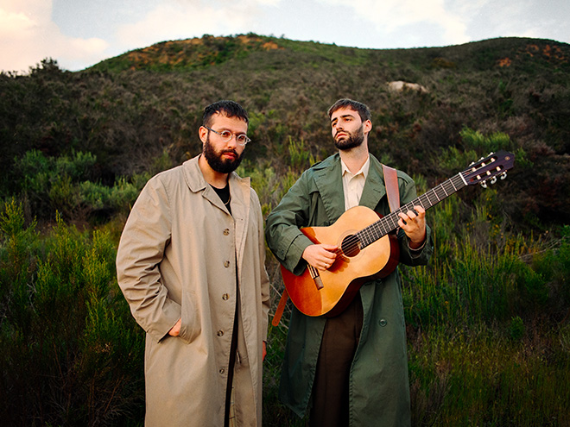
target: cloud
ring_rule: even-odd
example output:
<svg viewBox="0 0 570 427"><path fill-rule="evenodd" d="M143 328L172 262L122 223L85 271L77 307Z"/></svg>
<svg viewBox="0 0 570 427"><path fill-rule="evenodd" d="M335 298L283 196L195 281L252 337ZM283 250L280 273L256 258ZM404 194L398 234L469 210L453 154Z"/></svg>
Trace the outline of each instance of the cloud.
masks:
<svg viewBox="0 0 570 427"><path fill-rule="evenodd" d="M107 42L99 38L90 38L86 39L67 37L61 33L60 28L51 21L52 0L1 0L0 5L0 50L2 54L0 58L0 69L6 71L27 72L30 66L35 66L43 59L49 57L58 61L63 68L73 67L78 64L101 59L108 46ZM65 57L64 61L58 60Z"/></svg>
<svg viewBox="0 0 570 427"><path fill-rule="evenodd" d="M19 32L28 31L33 25L33 21L29 18L23 13L15 12L8 11L0 8L0 36L3 37L12 33Z"/></svg>
<svg viewBox="0 0 570 427"><path fill-rule="evenodd" d="M381 1L371 0L354 0L348 3L343 0L317 0L321 3L340 5L344 7L354 9L354 13L361 18L373 23L380 33L395 33L399 30L406 28L414 28L414 26L427 24L440 29L440 37L447 43L463 43L468 41L466 19L446 6L445 0L385 0Z"/></svg>
<svg viewBox="0 0 570 427"><path fill-rule="evenodd" d="M202 0L163 0L153 9L148 12L143 19L137 22L123 25L117 31L117 38L120 43L130 49L148 46L160 41L198 37L204 34L219 35L226 35L244 32L244 28L249 28L265 7L276 7L282 0L243 0L238 2L233 0L206 1Z"/></svg>

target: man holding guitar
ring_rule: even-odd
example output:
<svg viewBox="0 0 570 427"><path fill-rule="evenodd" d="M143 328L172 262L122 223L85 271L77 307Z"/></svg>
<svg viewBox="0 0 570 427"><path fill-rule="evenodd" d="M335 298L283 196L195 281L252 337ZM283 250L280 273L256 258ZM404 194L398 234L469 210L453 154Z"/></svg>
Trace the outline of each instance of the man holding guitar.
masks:
<svg viewBox="0 0 570 427"><path fill-rule="evenodd" d="M425 222L425 209L420 206L399 213L397 235L386 235L378 240L367 235L375 233L367 228L355 233L360 229L390 212L389 202L399 198L402 206L416 198L415 183L406 173L394 170L393 193L386 189L384 168L368 149L368 136L372 127L370 111L366 105L349 99L340 99L329 110L333 137L338 153L313 166L302 175L267 219L266 234L268 245L281 263L286 288L295 304L291 317L280 386L280 399L302 418L309 411L310 426L410 426L410 405L405 330L400 280L396 267L398 261L410 265L427 264L433 250L429 229ZM373 219L363 217L372 212Z"/></svg>

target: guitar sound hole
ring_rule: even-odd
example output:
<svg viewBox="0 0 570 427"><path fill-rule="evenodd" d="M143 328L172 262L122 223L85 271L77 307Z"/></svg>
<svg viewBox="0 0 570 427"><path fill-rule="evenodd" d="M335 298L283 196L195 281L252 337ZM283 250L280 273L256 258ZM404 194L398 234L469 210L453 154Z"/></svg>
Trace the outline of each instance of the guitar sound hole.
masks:
<svg viewBox="0 0 570 427"><path fill-rule="evenodd" d="M345 256L352 257L357 256L360 251L360 239L355 235L350 235L345 237L341 245L341 249Z"/></svg>

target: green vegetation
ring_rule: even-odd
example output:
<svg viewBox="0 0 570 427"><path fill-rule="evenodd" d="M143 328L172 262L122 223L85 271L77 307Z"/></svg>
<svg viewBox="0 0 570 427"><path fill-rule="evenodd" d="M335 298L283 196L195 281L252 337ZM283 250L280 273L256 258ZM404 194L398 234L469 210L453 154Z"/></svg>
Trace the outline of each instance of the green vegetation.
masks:
<svg viewBox="0 0 570 427"><path fill-rule="evenodd" d="M499 149L515 152L516 162L507 179L485 190L468 187L427 212L435 241L435 255L429 267L402 268L404 303L408 333L413 420L415 426L568 426L566 405L570 398L570 197L570 46L555 41L509 38L441 48L382 50L368 50L250 35L165 42L113 58L78 73L62 71L54 60L45 60L26 75L0 73L0 368L0 414L9 425L141 425L144 412L143 331L136 325L116 283L114 260L117 243L129 209L148 178L201 152L198 134L203 106L219 99L234 99L249 109L251 142L238 174L251 177L266 216L305 169L334 152L326 110L339 97L351 97L367 103L372 109L371 151L382 161L414 176L420 194L460 171L479 158ZM269 330L269 353L265 362L264 423L269 426L304 426L276 399L288 314L286 309L282 324ZM275 307L283 287L277 262L268 251L267 267L272 283L272 299ZM424 85L429 93L390 92L386 83L397 79Z"/></svg>
<svg viewBox="0 0 570 427"><path fill-rule="evenodd" d="M12 200L6 204L0 217L1 240L0 253L0 313L1 317L0 340L0 390L1 412L6 425L115 425L117 421L128 426L131 419L140 419L144 411L144 382L141 373L145 337L133 321L115 278L116 241L108 231L80 232L74 227L66 225L60 217L47 233L37 233L35 222L26 227L22 206Z"/></svg>

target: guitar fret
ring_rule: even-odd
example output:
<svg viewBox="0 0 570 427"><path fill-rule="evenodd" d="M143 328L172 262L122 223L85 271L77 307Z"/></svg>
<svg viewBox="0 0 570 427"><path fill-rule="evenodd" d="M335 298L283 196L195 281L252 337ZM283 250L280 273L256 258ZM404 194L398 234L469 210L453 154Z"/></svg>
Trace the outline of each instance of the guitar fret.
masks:
<svg viewBox="0 0 570 427"><path fill-rule="evenodd" d="M442 183L434 188L426 192L414 200L401 207L397 210L382 218L378 221L361 230L356 234L361 244L361 248L364 248L398 228L399 213L412 210L414 206L418 205L427 210L441 201L465 186L465 181L462 175L458 174Z"/></svg>
<svg viewBox="0 0 570 427"><path fill-rule="evenodd" d="M456 192L458 190L453 182L453 179L451 179L450 182Z"/></svg>
<svg viewBox="0 0 570 427"><path fill-rule="evenodd" d="M399 212L406 212L413 209L414 206L418 205L427 210L467 185L462 174L460 173L426 192L414 200L401 207L397 210L382 218L378 221L359 231L356 234L361 244L361 249L373 243L398 228Z"/></svg>

